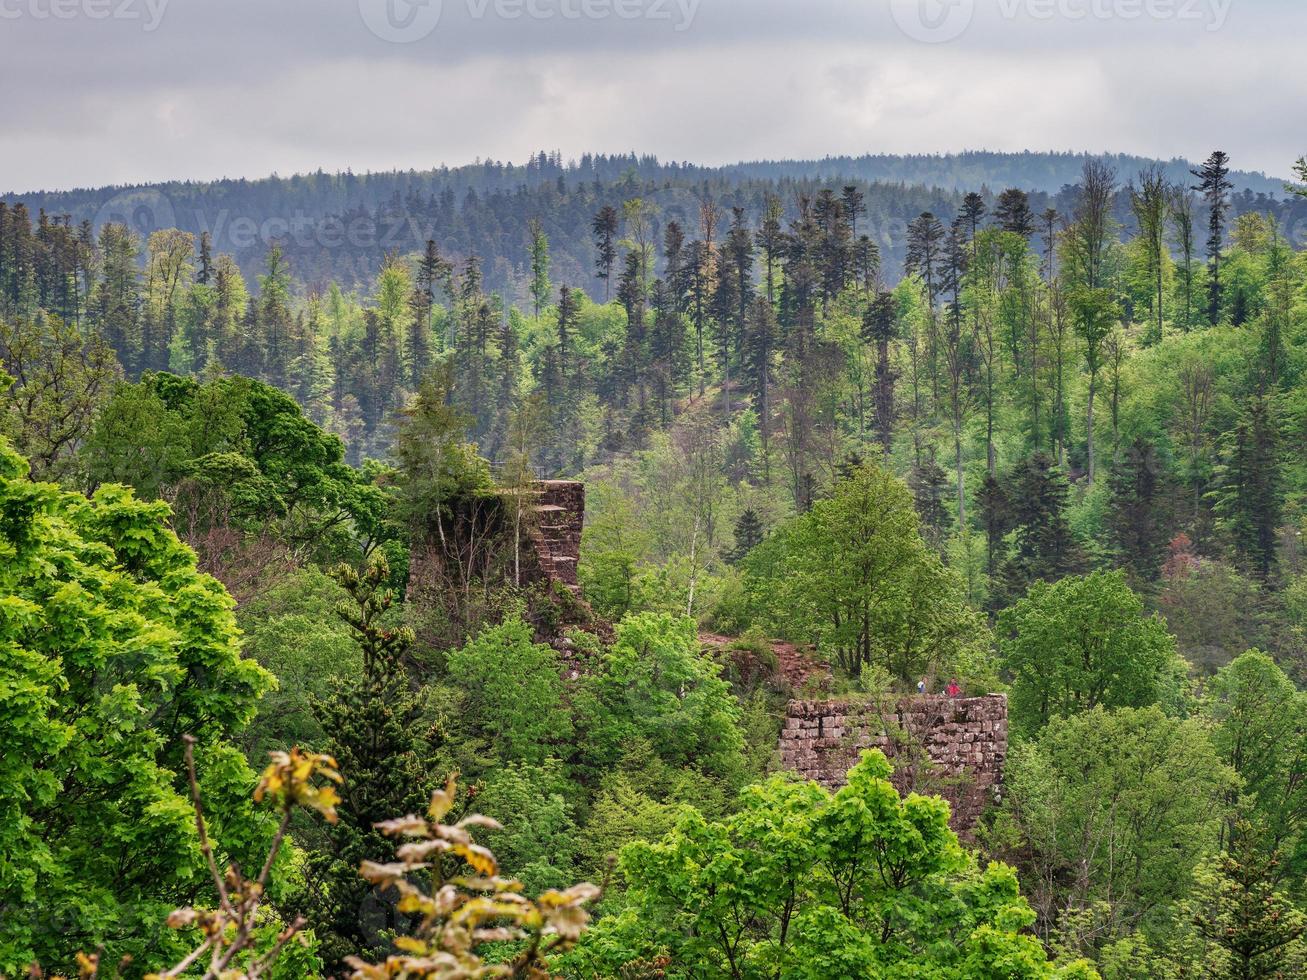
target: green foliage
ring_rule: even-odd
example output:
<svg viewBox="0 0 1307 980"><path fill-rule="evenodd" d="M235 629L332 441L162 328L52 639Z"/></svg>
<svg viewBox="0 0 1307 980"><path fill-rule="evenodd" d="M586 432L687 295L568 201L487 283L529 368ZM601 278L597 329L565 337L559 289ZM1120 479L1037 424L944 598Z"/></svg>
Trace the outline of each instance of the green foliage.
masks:
<svg viewBox="0 0 1307 980"><path fill-rule="evenodd" d="M994 517L1002 531L1013 530L1014 548L997 569L996 597L1015 603L1035 582L1053 581L1083 569L1085 558L1080 543L1070 524L1068 512L1069 490L1066 477L1046 454L1036 453L1018 464L1004 482L1001 496L1000 513Z"/></svg>
<svg viewBox="0 0 1307 980"><path fill-rule="evenodd" d="M606 652L598 671L586 679L577 697L578 726L585 734L583 750L589 765L598 769L612 764L635 739L642 738L654 746L661 759L674 766L693 766L708 774L729 779L741 774L743 740L738 727L740 708L720 674L720 667L701 650L694 621L665 614L645 613L630 617L617 625L615 641Z"/></svg>
<svg viewBox="0 0 1307 980"><path fill-rule="evenodd" d="M1142 707L1161 701L1167 694L1166 685L1175 680L1177 659L1174 642L1160 617L1145 617L1142 601L1129 589L1122 572L1096 572L1087 576L1067 578L1053 584L1035 582L1027 596L998 618L1000 662L1012 679L1011 716L1014 727L1025 734L1033 733L1056 717L1066 717L1098 708Z"/></svg>
<svg viewBox="0 0 1307 980"><path fill-rule="evenodd" d="M273 533L291 545L331 548L331 537L343 528L365 536L378 536L386 496L362 473L344 464L344 444L309 421L291 397L265 384L245 378L221 378L203 382L162 373L147 375L139 384L121 384L98 417L83 452L91 485L112 481L134 486L145 497L173 500L179 526L190 537L219 526Z"/></svg>
<svg viewBox="0 0 1307 980"><path fill-rule="evenodd" d="M843 976L998 977L1093 976L1091 972L1057 973L1035 940L1018 934L1034 917L1018 892L1015 874L1002 864L980 869L948 828L948 807L942 800L913 795L902 800L887 780L891 768L879 752L868 752L849 774L849 785L832 795L814 784L775 778L746 789L734 814L714 822L688 809L672 832L657 843L634 843L622 850L621 869L629 888L627 909L601 921L568 961L577 976L616 976L633 963L665 959L667 977L818 977Z"/></svg>
<svg viewBox="0 0 1307 980"><path fill-rule="evenodd" d="M1191 552L1183 551L1172 557L1158 602L1159 609L1166 618L1168 629L1175 635L1180 653L1205 673L1211 673L1226 665L1253 644L1265 642L1264 601L1255 582L1226 563L1196 558Z"/></svg>
<svg viewBox="0 0 1307 980"><path fill-rule="evenodd" d="M1147 934L1135 933L1105 947L1101 957L1104 980L1178 980L1198 976L1220 980L1278 980L1301 975L1307 968L1307 917L1276 884L1280 874L1278 853L1245 822L1238 823L1233 847L1202 862L1194 872L1191 893L1174 908L1169 920Z"/></svg>
<svg viewBox="0 0 1307 980"><path fill-rule="evenodd" d="M7 436L14 448L28 458L34 479L53 481L75 479L80 471L76 454L121 372L113 351L98 334L60 317L41 313L32 318L10 318L0 314L0 412L0 436Z"/></svg>
<svg viewBox="0 0 1307 980"><path fill-rule="evenodd" d="M317 835L305 835L308 886L296 899L322 943L322 953L330 970L338 969L346 957L364 951L385 952L388 935L402 927L393 912L393 895L374 900L356 872L361 861L386 855L391 849L375 826L390 814L412 812L421 806L434 780L429 767L439 733L423 729L421 708L402 659L413 638L408 628L391 629L385 624L394 596L387 586L391 570L379 552L360 570L341 565L334 574L345 595L336 611L361 651L362 671L336 679L326 697L311 704L326 736L325 746L346 773L336 821Z"/></svg>
<svg viewBox="0 0 1307 980"><path fill-rule="evenodd" d="M959 581L921 539L911 496L905 485L879 466L863 465L836 486L831 497L816 502L810 511L779 527L770 538L752 551L745 566L757 621L765 622L776 634L800 641L816 638L819 649L836 658L847 673L856 677L867 664L883 667L905 683L933 668L940 673L954 672L966 658L967 648L984 640L986 631L980 618L963 604Z"/></svg>
<svg viewBox="0 0 1307 980"><path fill-rule="evenodd" d="M985 838L1020 864L1038 909L1037 932L1060 957L1093 952L1110 976L1221 975L1237 955L1222 935L1273 934L1258 908L1290 921L1305 872L1300 695L1273 661L1300 680L1307 660L1301 542L1307 431L1307 265L1277 231L1307 211L1238 197L1227 237L1220 200L1190 201L1184 164L1119 175L1096 159L1056 195L798 184L776 200L778 163L754 175L674 171L644 159L590 158L577 173L544 156L523 170L496 165L403 178L402 198L442 182L431 203L440 241L384 256L283 245L240 257L260 288L252 297L237 262L182 230L105 227L95 241L58 217L0 203L0 372L6 376L2 428L31 456L35 473L99 492L94 502L65 498L58 512L122 511L93 529L107 555L96 571L173 589L162 515L106 485L120 481L171 507L173 527L238 600L249 654L283 681L248 728L250 694L207 662L156 676L159 631L195 598L141 601L115 583L112 625L84 625L66 558L50 561L47 593L19 612L59 624L17 641L51 661L15 686L1 755L36 788L0 796L18 820L44 819L27 864L0 849L0 918L12 922L13 892L54 874L64 823L99 821L126 867L122 891L142 909L208 885L191 864L163 865L188 830L169 796L152 811L115 772L69 769L75 737L52 763L32 747L31 690L57 703L44 717L66 726L75 700L104 753L131 756L132 779L176 788L178 768L165 740L197 713L188 688L234 706L198 748L223 847L247 861L267 835L246 804L249 773L240 757L296 740L353 753L340 830L300 826L273 879L275 902L316 908L333 965L410 927L389 897L365 899L352 864L391 852L367 821L425 804L423 781L458 765L508 829L490 832L533 884L562 884L575 864L599 873L609 852L671 833L687 802L709 827L735 820L734 789L772 764L780 700L764 636L812 644L846 676L812 685L887 692L931 671L992 691L1002 682L981 609L997 614L1017 738L1008 801ZM584 471L590 493L579 580L599 617L624 623L612 648L577 637L564 666L536 637L562 630L564 603L522 583L520 546L531 534L525 480ZM745 961L742 974L939 976L930 962L884 966L879 936L828 903L794 919L786 943L814 953L787 966ZM114 948L161 950L172 942L117 908L107 859L51 901ZM944 975L1040 975L1042 952L982 923L952 949ZM338 595L319 568L375 554L390 562L354 599L356 628L329 615ZM60 688L85 635L125 643L117 672L93 667ZM860 220L911 224L908 274L893 291L904 243L878 251ZM694 621L741 640L724 673L698 649ZM655 204L693 180L695 194L740 209L688 215ZM350 177L357 207L388 209L395 177ZM643 946L634 976L691 969ZM1039 182L1060 189L1083 159L1055 157ZM1196 713L1178 650L1210 678ZM340 182L317 176L296 192L330 202ZM1214 218L1206 269L1193 231L1198 218ZM421 625L424 645L401 651L397 623ZM1267 852L1250 862L1239 817L1249 820ZM619 886L608 909L648 929ZM836 161L849 174L887 173L874 161ZM81 868L91 847L82 831L66 835ZM1118 564L1137 596L1116 576L1066 577ZM534 311L521 312L492 290L530 296ZM592 303L585 291L612 285L618 302ZM133 382L109 388L115 353ZM26 840L24 825L0 824L0 841ZM1129 212L1139 232L1124 242L1116 217ZM686 919L656 922L679 945ZM590 277L596 229L605 281ZM136 744L142 727L161 733L153 750ZM67 817L56 784L72 771ZM452 265L439 250L486 255ZM967 158L973 181L993 157ZM125 735L117 718L148 717Z"/></svg>
<svg viewBox="0 0 1307 980"><path fill-rule="evenodd" d="M415 526L432 528L442 543L451 532L448 527L454 518L454 506L457 501L490 490L491 483L488 465L477 453L475 446L464 440L473 419L449 403L454 377L447 364L424 378L414 402L402 414L395 451L400 473L402 492L402 514Z"/></svg>
<svg viewBox="0 0 1307 980"><path fill-rule="evenodd" d="M549 646L532 642L532 630L519 618L512 618L483 631L463 648L450 654L447 662L448 678L461 691L461 719L470 736L486 746L492 758L502 762L543 763L572 737L571 719L563 701L561 667L557 653Z"/></svg>
<svg viewBox="0 0 1307 980"><path fill-rule="evenodd" d="M68 965L77 949L104 946L109 957L132 953L142 967L157 963L171 945L157 925L172 907L204 888L204 871L180 769L179 736L193 734L215 799L213 814L231 858L251 864L271 832L247 803L255 779L231 741L253 716L259 697L273 686L272 678L254 662L242 659L231 601L217 581L196 572L194 556L167 527L168 507L140 501L121 486L103 487L90 499L26 480L27 464L0 441L0 742L0 919L0 973L16 974L35 958L52 967Z"/></svg>
<svg viewBox="0 0 1307 980"><path fill-rule="evenodd" d="M1281 857L1275 880L1294 884L1294 891L1300 899L1307 898L1307 777L1307 695L1298 690L1271 658L1259 651L1249 651L1221 670L1207 685L1201 710L1213 722L1212 741L1222 758L1242 779L1241 791L1247 798L1245 817L1253 822L1262 848Z"/></svg>
<svg viewBox="0 0 1307 980"><path fill-rule="evenodd" d="M1108 711L1101 706L1081 714L1052 720L1034 740L1016 745L1010 756L1006 779L1004 812L1019 834L1018 863L1028 881L1043 937L1072 927L1072 918L1100 905L1102 920L1085 943L1101 943L1121 937L1142 918L1181 898L1188 889L1189 875L1217 840L1228 795L1237 784L1234 772L1221 762L1200 721L1170 719L1157 707Z"/></svg>
<svg viewBox="0 0 1307 980"><path fill-rule="evenodd" d="M599 615L618 621L630 612L639 610L640 575L652 544L651 535L641 524L632 500L601 483L597 493L591 493L587 506L590 512L582 540L582 560L579 567L579 575L587 597Z"/></svg>
<svg viewBox="0 0 1307 980"><path fill-rule="evenodd" d="M1203 968L1205 975L1224 980L1274 980L1307 972L1307 914L1297 908L1276 886L1278 875L1278 852L1273 842L1260 837L1245 823L1236 828L1236 844L1227 852L1201 866L1195 874L1194 894L1186 904L1197 932L1206 943Z"/></svg>
<svg viewBox="0 0 1307 980"><path fill-rule="evenodd" d="M549 888L564 888L571 879L571 870L577 846L576 831L573 815L576 789L567 779L558 760L546 760L543 764L505 763L490 770L474 796L478 811L504 825L504 829L490 832L486 840L506 866L512 866L530 893Z"/></svg>
<svg viewBox="0 0 1307 980"><path fill-rule="evenodd" d="M333 579L313 565L294 572L238 609L238 620L245 636L245 653L279 679L278 687L262 699L259 712L244 737L248 758L265 759L269 751L289 745L321 745L327 737L313 705L327 698L338 681L360 674L363 661L357 644L348 627L334 612L345 595Z"/></svg>

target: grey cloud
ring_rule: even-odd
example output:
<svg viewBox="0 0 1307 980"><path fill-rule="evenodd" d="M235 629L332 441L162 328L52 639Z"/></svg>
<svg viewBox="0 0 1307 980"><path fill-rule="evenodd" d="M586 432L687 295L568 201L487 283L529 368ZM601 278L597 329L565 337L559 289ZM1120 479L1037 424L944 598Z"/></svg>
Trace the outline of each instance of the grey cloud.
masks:
<svg viewBox="0 0 1307 980"><path fill-rule="evenodd" d="M367 28L356 0L170 0L156 31L130 20L0 18L1 190L183 177L236 176L324 168L382 169L465 162L477 156L518 159L543 146L575 156L586 151L634 150L710 163L744 158L985 148L1088 149L1198 156L1220 143L1244 166L1282 172L1307 146L1298 144L1305 114L1297 89L1295 39L1307 33L1307 8L1277 0L1233 0L1220 31L1177 18L1061 18L1057 4L1150 4L1168 0L976 0L962 32L947 44L914 41L891 14L890 0L701 0L688 30L661 19L472 16L470 4L493 4L625 3L631 0L446 0L436 29L410 44L388 43ZM0 12L21 9L52 0L0 0Z"/></svg>

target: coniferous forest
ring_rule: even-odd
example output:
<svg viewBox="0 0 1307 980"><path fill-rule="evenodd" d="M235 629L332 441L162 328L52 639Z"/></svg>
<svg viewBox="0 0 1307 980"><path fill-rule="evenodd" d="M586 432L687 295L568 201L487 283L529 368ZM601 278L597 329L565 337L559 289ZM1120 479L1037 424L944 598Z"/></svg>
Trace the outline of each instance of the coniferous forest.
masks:
<svg viewBox="0 0 1307 980"><path fill-rule="evenodd" d="M1220 150L1200 162L1051 154L839 158L707 168L621 155L363 176L348 174L11 195L0 206L0 978L31 976L782 978L1292 978L1307 972L1307 188L1239 171ZM785 772L776 746L792 701L885 705L902 698L960 699L1006 694L1009 739L1001 782L973 827L951 827L946 785L909 731L890 732L898 752L866 751L837 789ZM583 481L585 520L574 584L540 568L539 480Z"/></svg>

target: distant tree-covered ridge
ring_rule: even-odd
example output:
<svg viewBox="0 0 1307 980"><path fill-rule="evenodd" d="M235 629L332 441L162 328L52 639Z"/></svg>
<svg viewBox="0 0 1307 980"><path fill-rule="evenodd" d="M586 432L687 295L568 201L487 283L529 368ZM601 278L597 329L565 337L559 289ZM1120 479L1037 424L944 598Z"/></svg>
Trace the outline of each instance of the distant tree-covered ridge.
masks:
<svg viewBox="0 0 1307 980"><path fill-rule="evenodd" d="M597 296L603 294L602 281L595 276L587 234L591 215L607 204L620 212L623 202L637 196L655 204L655 235L672 219L689 228L698 218L699 199L711 195L727 213L736 206L758 215L768 195L778 195L790 217L796 194L853 184L864 193L868 207L865 223L883 254L886 273L896 280L906 255L905 229L915 216L928 210L949 221L967 191L1015 187L1031 193L1036 212L1049 204L1063 209L1087 159L1101 159L1122 174L1134 174L1155 161L1123 154L970 152L954 154L885 155L749 162L713 167L632 154L590 154L565 162L558 153L537 153L521 165L489 160L464 166L362 174L318 172L288 177L191 181L69 190L5 189L0 200L25 203L33 214L70 215L74 225L88 219L97 234L105 221L123 221L143 239L153 232L175 227L198 237L208 231L216 250L232 254L247 279L260 273L267 248L278 243L302 282L323 286L333 280L348 288L368 284L390 254L417 251L431 238L443 253L461 261L474 255L482 260L487 287L525 307L530 293L532 221L549 237L556 276ZM1232 172L1235 211L1276 209L1286 226L1307 216L1307 205L1283 201L1283 181L1261 173ZM1160 163L1168 182L1185 183L1191 163L1177 159ZM1124 218L1129 203L1123 196L1120 209Z"/></svg>

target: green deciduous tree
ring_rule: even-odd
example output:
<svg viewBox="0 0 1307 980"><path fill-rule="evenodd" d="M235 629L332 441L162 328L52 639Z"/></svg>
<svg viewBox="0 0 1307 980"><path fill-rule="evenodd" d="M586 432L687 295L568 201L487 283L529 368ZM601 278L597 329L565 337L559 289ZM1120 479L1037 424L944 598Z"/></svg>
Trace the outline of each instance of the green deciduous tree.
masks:
<svg viewBox="0 0 1307 980"><path fill-rule="evenodd" d="M621 870L629 886L628 909L604 920L587 936L568 964L582 977L632 976L656 963L667 978L857 977L1006 978L1093 977L1084 964L1056 971L1034 938L1019 934L1033 919L1011 868L995 863L981 870L948 828L948 806L941 799L911 795L902 799L889 782L890 767L881 753L872 751L849 774L848 784L833 795L819 786L778 777L745 790L733 815L713 822L692 808L661 842L629 844L621 854Z"/></svg>
<svg viewBox="0 0 1307 980"><path fill-rule="evenodd" d="M1237 783L1234 773L1220 761L1200 721L1171 719L1155 707L1110 711L1100 708L1052 721L1035 739L1018 744L1010 756L1006 779L1005 814L1019 830L1018 860L1039 917L1038 932L1046 939L1058 938L1082 953L1124 935L1152 915L1154 919L1188 891L1190 874L1217 842L1226 794ZM1098 920L1094 930L1079 930L1077 920L1088 914Z"/></svg>
<svg viewBox="0 0 1307 980"><path fill-rule="evenodd" d="M837 484L829 498L817 501L809 512L781 526L751 554L746 564L747 583L760 621L769 622L778 635L816 642L851 675L856 676L867 666L880 666L905 682L931 669L962 674L972 644L985 638L984 624L962 601L960 583L922 539L912 497L904 483L877 465L862 465Z"/></svg>
<svg viewBox="0 0 1307 980"><path fill-rule="evenodd" d="M1161 616L1146 616L1141 599L1130 590L1121 571L1066 578L1056 583L1036 583L1025 597L998 617L1000 664L1012 677L1011 714L1014 725L1023 732L1034 732L1057 716L1070 716L1100 707L1143 707L1161 700L1182 666Z"/></svg>
<svg viewBox="0 0 1307 980"><path fill-rule="evenodd" d="M1243 813L1255 824L1262 848L1282 856L1274 880L1299 882L1300 898L1307 863L1307 695L1299 691L1270 657L1256 650L1243 654L1210 679L1204 693L1203 714L1213 722L1212 740L1223 759L1242 779L1241 793L1248 799ZM1226 839L1234 836L1232 825Z"/></svg>
<svg viewBox="0 0 1307 980"><path fill-rule="evenodd" d="M577 848L576 828L573 818L578 790L566 779L561 762L550 760L541 765L506 763L492 768L477 789L475 799L478 810L505 826L487 835L487 842L533 893L551 887L566 887Z"/></svg>
<svg viewBox="0 0 1307 980"><path fill-rule="evenodd" d="M33 479L75 481L79 473L77 454L92 429L95 417L121 373L113 351L97 334L80 325L40 313L30 320L0 317L0 389L0 434L6 434L15 448L29 459Z"/></svg>
<svg viewBox="0 0 1307 980"><path fill-rule="evenodd" d="M743 741L738 725L741 710L727 683L720 677L720 667L701 650L695 625L692 619L665 614L644 613L627 618L617 626L615 642L605 653L600 668L586 680L577 697L578 725L585 733L584 753L595 768L611 765L636 738L648 739L663 760L675 766L694 766L711 775L732 779L741 773Z"/></svg>
<svg viewBox="0 0 1307 980"><path fill-rule="evenodd" d="M563 702L561 667L557 653L548 645L533 643L531 629L516 616L483 631L461 649L448 655L449 678L460 689L462 701L461 715L471 735L499 761L540 764L569 741L572 733L571 719Z"/></svg>
<svg viewBox="0 0 1307 980"><path fill-rule="evenodd" d="M217 581L196 572L194 554L167 528L168 507L137 500L121 486L103 487L91 500L27 480L25 462L0 442L0 789L0 973L16 975L35 959L54 969L70 965L76 950L104 947L107 958L131 953L145 969L178 948L160 924L170 910L204 889L205 872L182 773L181 735L195 736L212 823L222 830L227 856L255 868L274 829L252 813L247 800L255 778L231 740L252 718L259 696L273 685L270 675L241 655L231 601Z"/></svg>

